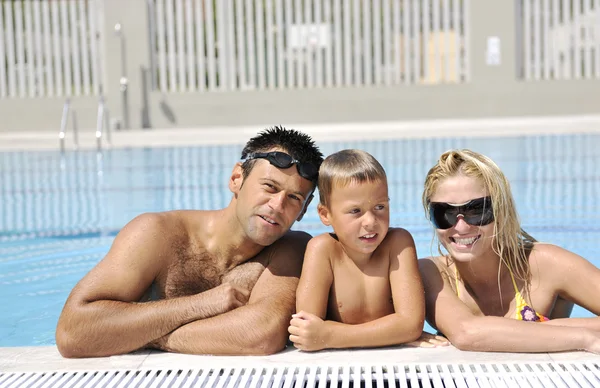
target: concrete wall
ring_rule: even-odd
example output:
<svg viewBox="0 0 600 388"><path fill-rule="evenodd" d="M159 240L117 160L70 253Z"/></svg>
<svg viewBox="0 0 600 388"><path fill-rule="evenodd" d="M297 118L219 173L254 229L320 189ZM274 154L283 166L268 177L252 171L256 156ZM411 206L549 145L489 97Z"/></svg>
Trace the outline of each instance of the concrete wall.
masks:
<svg viewBox="0 0 600 388"><path fill-rule="evenodd" d="M150 90L150 53L148 12L146 0L104 0L104 51L103 66L105 74L106 96L113 123L128 123L129 129L217 126L286 124L458 118L594 114L600 113L600 80L542 81L536 82L520 80L517 15L517 1L475 0L470 2L469 20L470 36L470 74L468 82L462 84L291 90L164 94ZM63 99L5 99L0 101L0 131L34 131L39 130L58 131ZM95 127L97 99L87 97L74 100L73 105L78 114L80 129L92 131ZM490 65L485 62L488 37L498 37L501 45L500 65ZM124 74L128 79L126 95L122 92L120 81ZM117 22L122 26L121 37L113 31Z"/></svg>

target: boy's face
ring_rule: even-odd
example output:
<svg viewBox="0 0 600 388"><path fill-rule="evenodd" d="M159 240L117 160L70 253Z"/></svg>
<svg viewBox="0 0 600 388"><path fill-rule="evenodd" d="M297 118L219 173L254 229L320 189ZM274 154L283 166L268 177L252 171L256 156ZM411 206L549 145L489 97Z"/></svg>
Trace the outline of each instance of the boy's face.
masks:
<svg viewBox="0 0 600 388"><path fill-rule="evenodd" d="M352 182L344 187L334 186L331 193L329 209L319 204L319 214L322 221L325 225L332 226L336 235L347 251L349 255L372 254L381 243L389 230L389 202L387 181L378 180L373 182Z"/></svg>

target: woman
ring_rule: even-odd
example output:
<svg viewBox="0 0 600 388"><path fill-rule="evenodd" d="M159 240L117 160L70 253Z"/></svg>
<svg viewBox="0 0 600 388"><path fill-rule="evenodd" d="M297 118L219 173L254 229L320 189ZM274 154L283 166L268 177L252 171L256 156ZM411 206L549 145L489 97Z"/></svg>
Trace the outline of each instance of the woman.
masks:
<svg viewBox="0 0 600 388"><path fill-rule="evenodd" d="M598 315L600 311L600 270L583 258L557 246L538 242L521 228L508 181L496 164L489 158L469 150L452 150L443 154L427 175L423 195L423 204L429 219L436 229L440 256L419 260L426 293L427 322L450 340L453 345L462 350L506 352L548 352L582 350L600 354L600 318L568 318L574 303L579 305ZM439 343L439 337L424 335L421 346ZM448 253L442 254L441 245Z"/></svg>

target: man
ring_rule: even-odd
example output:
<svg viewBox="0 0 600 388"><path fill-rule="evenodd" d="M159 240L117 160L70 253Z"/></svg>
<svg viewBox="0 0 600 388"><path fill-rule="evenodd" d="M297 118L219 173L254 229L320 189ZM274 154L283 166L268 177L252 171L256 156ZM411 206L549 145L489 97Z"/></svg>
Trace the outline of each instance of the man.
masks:
<svg viewBox="0 0 600 388"><path fill-rule="evenodd" d="M130 222L120 231L107 255L75 286L66 302L58 322L56 340L58 349L64 357L95 357L127 353L142 348L153 348L176 352L199 354L272 354L284 348L287 341L287 327L295 306L295 292L302 265L303 254L310 235L289 230L294 222L302 218L312 198L323 156L310 137L297 131L277 127L262 132L247 143L242 152L242 161L234 166L229 182L233 198L227 208L211 211L189 210L142 214ZM158 300L146 301L149 294L156 294Z"/></svg>

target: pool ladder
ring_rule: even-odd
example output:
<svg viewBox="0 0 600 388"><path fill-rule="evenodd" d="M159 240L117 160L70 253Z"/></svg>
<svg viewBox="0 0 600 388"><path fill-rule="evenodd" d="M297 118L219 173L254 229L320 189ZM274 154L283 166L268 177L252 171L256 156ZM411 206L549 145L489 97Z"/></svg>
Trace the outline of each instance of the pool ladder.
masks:
<svg viewBox="0 0 600 388"><path fill-rule="evenodd" d="M63 107L59 136L59 145L61 153L65 153L65 140L69 122L69 114L71 111L72 115L73 141L75 150L79 149L79 139L76 110L71 109L71 101L68 97ZM103 96L100 96L98 104L95 136L96 140L97 151L102 151L102 139L105 134L108 145L111 144L110 128L109 121L109 112Z"/></svg>

